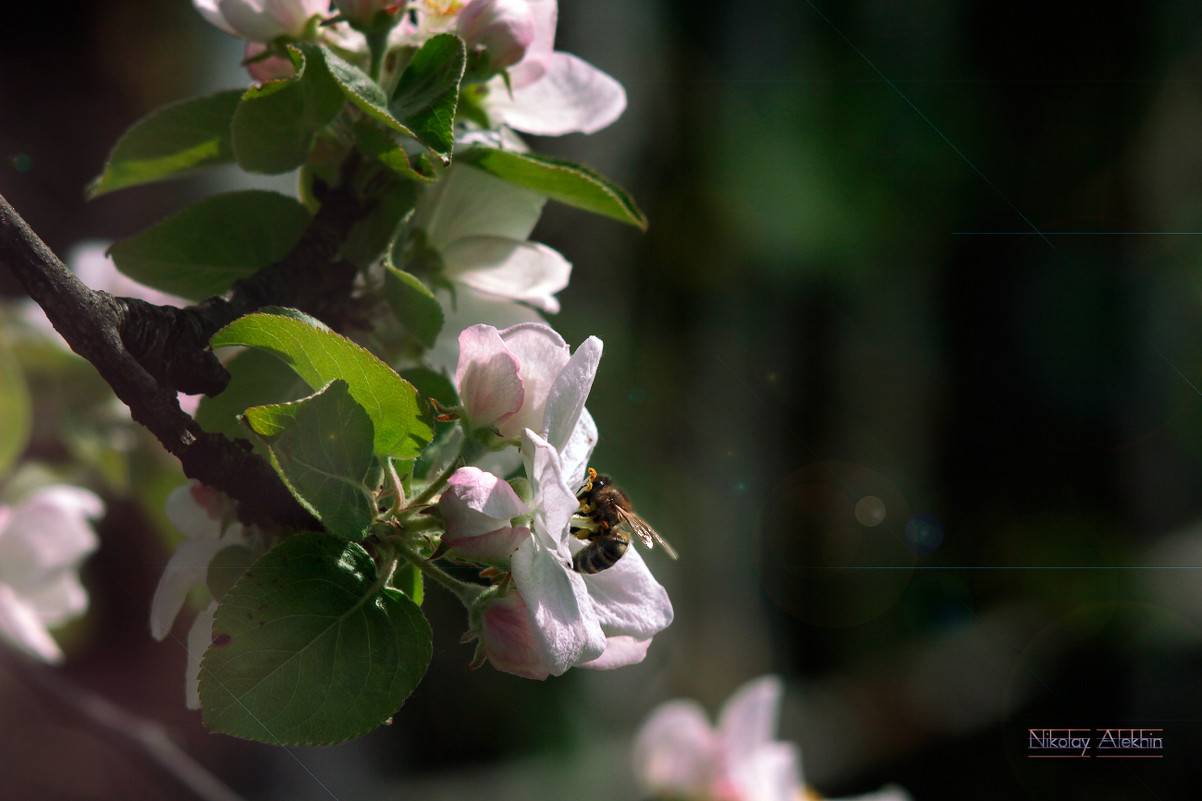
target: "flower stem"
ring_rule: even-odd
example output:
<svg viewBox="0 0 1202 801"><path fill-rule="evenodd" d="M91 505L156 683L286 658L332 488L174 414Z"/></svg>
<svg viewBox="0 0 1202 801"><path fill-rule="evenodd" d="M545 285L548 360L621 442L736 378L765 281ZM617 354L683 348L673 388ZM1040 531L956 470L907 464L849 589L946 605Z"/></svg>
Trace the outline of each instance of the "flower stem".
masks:
<svg viewBox="0 0 1202 801"><path fill-rule="evenodd" d="M472 604L486 588L480 585L463 582L455 578L432 562L411 549L397 537L393 537L389 539L398 554L417 567L426 575L456 595L466 607L470 608Z"/></svg>

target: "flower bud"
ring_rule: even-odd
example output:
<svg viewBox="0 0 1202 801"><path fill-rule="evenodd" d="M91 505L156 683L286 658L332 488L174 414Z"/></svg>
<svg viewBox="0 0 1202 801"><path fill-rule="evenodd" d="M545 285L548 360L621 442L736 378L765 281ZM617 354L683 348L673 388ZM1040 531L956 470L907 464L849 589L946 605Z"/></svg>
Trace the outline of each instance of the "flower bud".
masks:
<svg viewBox="0 0 1202 801"><path fill-rule="evenodd" d="M296 72L295 67L291 60L277 55L262 56L268 50L266 45L256 42L248 42L246 47L244 63L248 71L255 80L262 83L272 80L292 78Z"/></svg>
<svg viewBox="0 0 1202 801"><path fill-rule="evenodd" d="M448 526L442 541L462 556L487 562L506 563L514 549L531 534L527 527L510 525L512 518L529 513L529 509L518 497L509 484L492 474L468 465L460 469L452 476L439 502L439 511Z"/></svg>
<svg viewBox="0 0 1202 801"><path fill-rule="evenodd" d="M527 0L471 0L458 17L458 30L470 48L483 47L489 54L492 67L499 69L513 65L522 60L535 35L534 17Z"/></svg>
<svg viewBox="0 0 1202 801"><path fill-rule="evenodd" d="M545 680L551 673L541 654L530 627L528 609L518 590L511 589L501 596L494 592L485 592L469 613L471 628L464 639L479 639L477 657L473 666L479 666L485 659L497 670L532 679Z"/></svg>

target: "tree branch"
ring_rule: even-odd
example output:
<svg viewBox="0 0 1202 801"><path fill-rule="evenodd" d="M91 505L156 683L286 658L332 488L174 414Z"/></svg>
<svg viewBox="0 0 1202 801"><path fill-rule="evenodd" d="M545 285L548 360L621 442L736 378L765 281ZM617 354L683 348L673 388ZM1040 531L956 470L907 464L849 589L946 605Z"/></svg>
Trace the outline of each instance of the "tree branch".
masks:
<svg viewBox="0 0 1202 801"><path fill-rule="evenodd" d="M174 383L169 377L173 370L184 373L199 364L210 363L203 376L227 376L207 347L208 337L226 322L239 316L248 303L260 302L262 288L275 286L271 276L295 259L310 268L313 263L297 256L300 245L281 263L246 281L247 290L233 292L230 299L212 299L189 310L162 311L166 308L90 290L57 258L4 198L0 195L0 261L15 273L32 299L40 305L55 328L74 351L94 365L137 422L149 429L167 451L179 459L186 475L225 492L239 502L240 515L247 521L309 528L319 525L295 500L270 466L243 444L203 430L178 404ZM122 335L128 330L149 331L155 320L167 330L160 345L154 337L131 338L135 347L128 347ZM157 351L159 360L148 369L139 359L152 359ZM180 351L162 350L167 342L175 342ZM199 356L187 361L184 349Z"/></svg>

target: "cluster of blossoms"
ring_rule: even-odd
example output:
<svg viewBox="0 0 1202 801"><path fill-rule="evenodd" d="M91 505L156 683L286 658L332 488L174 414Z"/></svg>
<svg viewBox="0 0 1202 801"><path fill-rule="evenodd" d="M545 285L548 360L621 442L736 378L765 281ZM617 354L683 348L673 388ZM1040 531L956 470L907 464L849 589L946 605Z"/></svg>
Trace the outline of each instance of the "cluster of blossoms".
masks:
<svg viewBox="0 0 1202 801"><path fill-rule="evenodd" d="M405 233L398 237L407 263L435 292L445 319L436 339L416 355L410 348L391 361L394 366L425 365L452 377L459 405L438 407L443 421L454 421L459 437L447 437L450 467L427 474L423 490L406 498L399 478L374 502L381 510L392 493L393 533L378 544L378 553L399 553L460 596L467 608L468 639L477 641L475 666L486 662L503 671L540 680L575 667L614 668L642 661L654 636L672 622L672 603L634 547L610 569L588 577L572 570L572 555L586 545L574 532L597 429L584 405L599 365L603 343L591 336L574 351L541 317L560 308L554 295L568 284L572 265L554 249L528 240L548 197L467 164L454 163L418 185ZM212 25L247 41L247 68L260 82L289 77L296 71L285 47L296 42L319 42L389 85L393 71L432 37L453 32L470 52L455 129L456 150L481 142L513 152L528 152L515 131L541 135L597 131L614 121L625 107L625 92L614 79L578 58L555 50L556 0L418 0L408 3L305 0L193 0L197 9ZM215 600L198 616L189 634L188 703L197 707L197 657L209 644L224 583L211 568L222 553L259 554L270 548L274 534L239 524L214 491L195 483L179 489L169 502L168 517L187 537L168 564L154 599L150 623L155 638L164 639L191 589L206 585ZM436 565L475 566L481 578L464 583ZM506 480L520 467L525 475Z"/></svg>
<svg viewBox="0 0 1202 801"><path fill-rule="evenodd" d="M63 654L48 630L79 616L86 610L88 598L77 574L82 563L96 548L99 543L90 523L104 513L103 501L90 491L67 485L49 485L34 491L14 506L0 505L0 637L27 655L52 663L62 662Z"/></svg>
<svg viewBox="0 0 1202 801"><path fill-rule="evenodd" d="M784 687L778 676L768 675L749 681L734 692L720 711L716 727L711 725L703 708L690 698L667 701L652 711L636 736L632 753L634 772L642 790L652 798L680 801L804 801L821 799L803 783L799 749L793 743L774 740ZM910 801L910 795L900 787L890 786L879 791L844 801Z"/></svg>

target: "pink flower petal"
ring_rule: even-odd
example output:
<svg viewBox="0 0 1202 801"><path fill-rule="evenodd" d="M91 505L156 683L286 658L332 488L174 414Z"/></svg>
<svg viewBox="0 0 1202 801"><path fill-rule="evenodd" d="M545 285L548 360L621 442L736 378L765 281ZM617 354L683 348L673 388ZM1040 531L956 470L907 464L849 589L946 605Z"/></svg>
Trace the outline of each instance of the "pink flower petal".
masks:
<svg viewBox="0 0 1202 801"><path fill-rule="evenodd" d="M652 639L639 640L628 636L607 636L606 650L601 656L594 660L580 664L578 667L592 669L613 669L643 662Z"/></svg>
<svg viewBox="0 0 1202 801"><path fill-rule="evenodd" d="M482 613L480 639L486 655L494 668L516 675L543 681L551 674L551 670L543 661L529 626L527 607L519 592L511 591L506 595L487 604Z"/></svg>
<svg viewBox="0 0 1202 801"><path fill-rule="evenodd" d="M546 73L540 78L520 88L515 87L511 95L499 78L490 82L486 105L491 116L517 130L536 135L555 136L577 132L589 134L607 127L621 115L626 106L626 94L621 84L609 75L575 56L567 53L555 52L543 64Z"/></svg>
<svg viewBox="0 0 1202 801"><path fill-rule="evenodd" d="M544 416L547 398L553 384L571 357L570 348L560 335L544 323L517 324L498 333L500 337L521 366L520 375L526 395L519 412L498 427L504 436L518 436L523 429L528 428L541 433L544 427Z"/></svg>
<svg viewBox="0 0 1202 801"><path fill-rule="evenodd" d="M520 363L494 328L486 325L475 325L464 330L459 336L459 360L456 372L456 382L470 422L478 426L499 425L513 416L522 408L528 390L524 379L519 375Z"/></svg>

